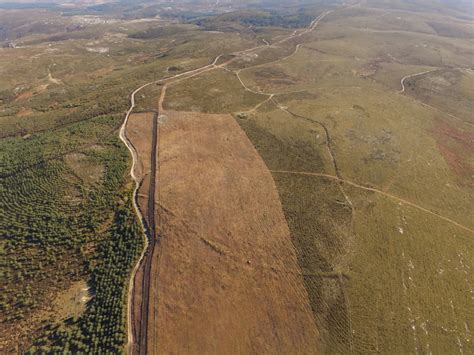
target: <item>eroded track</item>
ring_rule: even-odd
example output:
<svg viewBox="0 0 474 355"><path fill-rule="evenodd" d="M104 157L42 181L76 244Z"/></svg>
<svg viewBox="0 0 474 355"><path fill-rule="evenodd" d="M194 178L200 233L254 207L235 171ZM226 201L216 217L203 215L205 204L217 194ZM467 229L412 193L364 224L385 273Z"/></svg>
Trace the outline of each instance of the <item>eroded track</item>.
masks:
<svg viewBox="0 0 474 355"><path fill-rule="evenodd" d="M158 112L153 112L151 136L150 167L147 212L147 226L149 242L147 252L143 261L143 271L141 283L142 287L141 308L140 314L134 320L134 324L140 324L138 331L138 345L139 343L138 353L143 354L147 354L148 316L148 306L150 302L150 287L151 269L154 252L154 247L158 239L156 234L155 209L155 199L150 197L155 196L156 186L157 156L158 134Z"/></svg>

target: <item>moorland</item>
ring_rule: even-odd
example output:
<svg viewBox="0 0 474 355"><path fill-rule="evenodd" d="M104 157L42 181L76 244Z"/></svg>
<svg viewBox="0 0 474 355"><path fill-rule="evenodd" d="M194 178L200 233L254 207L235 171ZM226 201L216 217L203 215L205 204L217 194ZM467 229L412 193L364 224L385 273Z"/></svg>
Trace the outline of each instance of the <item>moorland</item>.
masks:
<svg viewBox="0 0 474 355"><path fill-rule="evenodd" d="M199 322L211 315L244 339L240 345L246 352L285 349L296 344L323 353L473 353L474 184L474 65L472 6L468 2L363 0L350 2L296 1L256 1L200 1L121 3L0 3L0 211L2 292L0 302L0 348L4 352L87 352L232 351L240 344L205 342L205 334L219 334L219 326ZM291 317L286 299L298 299L299 316ZM253 317L267 303L274 318ZM286 328L280 332L283 314L287 316ZM178 348L175 344L192 344L192 348Z"/></svg>

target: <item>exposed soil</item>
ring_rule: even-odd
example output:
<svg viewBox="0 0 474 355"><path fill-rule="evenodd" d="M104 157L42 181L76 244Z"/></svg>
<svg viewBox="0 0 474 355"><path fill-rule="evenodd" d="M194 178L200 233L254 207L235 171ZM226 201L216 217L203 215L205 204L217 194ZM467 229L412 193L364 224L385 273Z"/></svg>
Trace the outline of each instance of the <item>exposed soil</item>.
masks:
<svg viewBox="0 0 474 355"><path fill-rule="evenodd" d="M31 98L34 95L33 92L29 91L25 91L17 95L15 101L19 100L23 100Z"/></svg>
<svg viewBox="0 0 474 355"><path fill-rule="evenodd" d="M64 160L72 170L73 174L79 179L84 182L94 184L98 184L102 178L104 174L105 170L104 166L97 164L93 162L88 159L87 155L79 152L74 152L64 156Z"/></svg>
<svg viewBox="0 0 474 355"><path fill-rule="evenodd" d="M319 336L279 198L272 176L249 140L230 115L166 112L160 127L156 200L159 243L154 247L151 276L147 350L150 353L320 353Z"/></svg>
<svg viewBox="0 0 474 355"><path fill-rule="evenodd" d="M29 116L33 114L33 110L32 110L28 108L23 107L17 112L16 116L19 117L25 117Z"/></svg>
<svg viewBox="0 0 474 355"><path fill-rule="evenodd" d="M73 283L70 287L59 294L56 298L54 302L57 320L61 320L73 316L80 316L86 308L86 304L91 297L87 283L82 280Z"/></svg>
<svg viewBox="0 0 474 355"><path fill-rule="evenodd" d="M468 178L474 174L474 166L472 163L474 155L474 133L466 131L462 131L443 121L439 120L430 131L436 141L438 149L453 172L460 176L467 177Z"/></svg>

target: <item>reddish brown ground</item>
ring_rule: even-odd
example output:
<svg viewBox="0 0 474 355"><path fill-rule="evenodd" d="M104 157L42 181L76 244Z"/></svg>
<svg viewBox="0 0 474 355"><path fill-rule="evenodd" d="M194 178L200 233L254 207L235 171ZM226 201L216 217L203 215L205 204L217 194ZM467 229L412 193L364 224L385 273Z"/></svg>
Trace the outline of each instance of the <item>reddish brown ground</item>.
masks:
<svg viewBox="0 0 474 355"><path fill-rule="evenodd" d="M31 98L33 96L33 92L29 91L26 91L21 93L16 96L15 101L25 99Z"/></svg>
<svg viewBox="0 0 474 355"><path fill-rule="evenodd" d="M25 100L30 98L36 95L43 93L48 88L48 84L42 84L37 87L32 89L33 90L25 91L23 92L18 94L15 99L15 102L19 100Z"/></svg>
<svg viewBox="0 0 474 355"><path fill-rule="evenodd" d="M474 175L474 133L471 131L463 131L441 120L436 123L431 132L436 141L438 149L451 169L457 174L461 176L465 176L469 177Z"/></svg>
<svg viewBox="0 0 474 355"><path fill-rule="evenodd" d="M19 117L26 117L31 115L32 113L33 115L33 110L30 110L32 109L22 107L17 113L16 116Z"/></svg>
<svg viewBox="0 0 474 355"><path fill-rule="evenodd" d="M148 319L148 353L208 353L218 354L241 353L319 353L319 335L314 320L276 188L271 175L251 143L231 116L167 112L159 130L158 168L156 199L159 243L154 247Z"/></svg>

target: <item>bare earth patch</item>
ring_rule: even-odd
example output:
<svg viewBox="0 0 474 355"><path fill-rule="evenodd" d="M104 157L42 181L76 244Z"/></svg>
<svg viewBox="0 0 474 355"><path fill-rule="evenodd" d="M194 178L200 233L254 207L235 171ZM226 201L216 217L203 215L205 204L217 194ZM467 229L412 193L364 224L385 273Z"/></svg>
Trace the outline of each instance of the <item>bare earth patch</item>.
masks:
<svg viewBox="0 0 474 355"><path fill-rule="evenodd" d="M31 98L34 95L32 91L26 91L17 95L15 101L19 100L23 100Z"/></svg>
<svg viewBox="0 0 474 355"><path fill-rule="evenodd" d="M214 115L171 112L165 112L159 131L157 186L157 221L160 239L154 253L148 317L148 352L156 353L320 353L319 333L316 327L288 228L272 176L247 137L230 115Z"/></svg>
<svg viewBox="0 0 474 355"><path fill-rule="evenodd" d="M431 132L436 141L438 149L449 166L457 175L464 176L468 178L474 174L474 167L473 163L474 151L474 133L460 130L453 126L440 120L434 126Z"/></svg>
<svg viewBox="0 0 474 355"><path fill-rule="evenodd" d="M71 153L64 157L65 162L70 166L76 176L84 182L94 184L98 184L102 178L104 174L105 170L104 166L92 162L88 159L87 155L80 153Z"/></svg>
<svg viewBox="0 0 474 355"><path fill-rule="evenodd" d="M30 110L32 109L22 107L17 113L17 117L26 117L31 115L32 113L33 115L33 110Z"/></svg>
<svg viewBox="0 0 474 355"><path fill-rule="evenodd" d="M58 296L54 302L55 304L57 314L56 315L58 320L64 319L68 317L74 316L78 316L82 314L86 307L86 303L89 301L90 297L89 289L85 281L79 281L74 283L67 289L58 295Z"/></svg>

